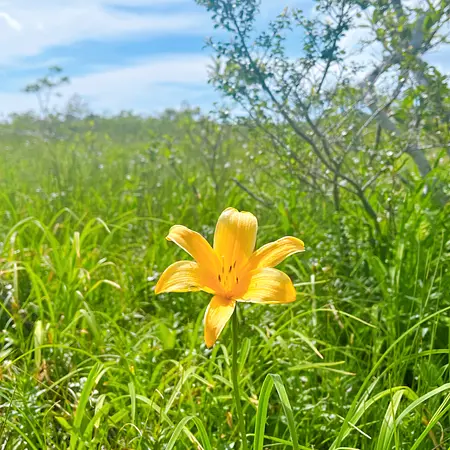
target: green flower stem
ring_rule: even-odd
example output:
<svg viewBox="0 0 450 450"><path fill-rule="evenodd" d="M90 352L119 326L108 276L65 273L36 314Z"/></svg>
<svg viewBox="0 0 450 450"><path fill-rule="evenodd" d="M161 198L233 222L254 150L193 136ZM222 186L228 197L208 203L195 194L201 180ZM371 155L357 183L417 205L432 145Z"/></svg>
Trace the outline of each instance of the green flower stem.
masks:
<svg viewBox="0 0 450 450"><path fill-rule="evenodd" d="M247 445L245 419L242 411L241 404L239 387L238 376L238 360L237 356L238 338L238 329L237 304L235 310L232 316L232 331L233 337L232 360L232 371L233 393L238 418L242 444L241 446L241 450L247 450L248 446Z"/></svg>

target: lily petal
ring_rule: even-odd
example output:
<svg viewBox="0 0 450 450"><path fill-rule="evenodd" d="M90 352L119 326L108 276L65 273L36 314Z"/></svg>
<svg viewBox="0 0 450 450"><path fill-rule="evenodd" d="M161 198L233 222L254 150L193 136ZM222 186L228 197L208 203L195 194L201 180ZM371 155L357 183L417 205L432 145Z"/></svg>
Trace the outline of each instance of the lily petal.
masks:
<svg viewBox="0 0 450 450"><path fill-rule="evenodd" d="M264 245L254 252L249 261L249 265L250 269L258 268L273 267L280 263L289 256L298 252L303 252L305 247L303 241L294 237L286 236L275 241Z"/></svg>
<svg viewBox="0 0 450 450"><path fill-rule="evenodd" d="M229 271L237 266L238 268L246 264L255 247L257 230L258 226L256 217L252 214L248 212L240 212L233 208L228 208L223 211L218 220L215 231L214 242L214 248L220 260L222 267Z"/></svg>
<svg viewBox="0 0 450 450"><path fill-rule="evenodd" d="M219 296L214 296L207 308L204 321L204 336L205 342L208 348L212 347L216 341L226 324L233 314L235 307L235 301Z"/></svg>
<svg viewBox="0 0 450 450"><path fill-rule="evenodd" d="M239 301L270 304L275 303L289 303L295 301L296 295L296 291L290 278L283 272L273 268L261 268L251 272L252 277L246 293L240 298L237 300Z"/></svg>
<svg viewBox="0 0 450 450"><path fill-rule="evenodd" d="M170 230L166 238L167 240L175 243L193 257L197 262L206 269L217 271L219 266L219 261L212 247L204 237L198 233L182 225L175 225Z"/></svg>
<svg viewBox="0 0 450 450"><path fill-rule="evenodd" d="M190 261L180 261L171 265L163 272L156 285L155 292L157 294L164 292L190 292L203 290L210 293L214 293L214 290L208 286L208 277L196 262Z"/></svg>

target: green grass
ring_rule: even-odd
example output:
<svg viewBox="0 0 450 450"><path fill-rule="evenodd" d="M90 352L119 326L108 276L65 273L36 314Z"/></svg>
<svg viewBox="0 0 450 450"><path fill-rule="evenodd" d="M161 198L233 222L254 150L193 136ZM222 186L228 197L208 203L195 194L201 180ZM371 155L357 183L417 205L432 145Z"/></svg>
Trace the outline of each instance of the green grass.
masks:
<svg viewBox="0 0 450 450"><path fill-rule="evenodd" d="M379 191L393 195L392 215L383 216L378 236L357 201L347 198L338 216L329 201L293 188L287 192L256 173L247 154L257 155L257 141L231 130L217 157L215 172L188 134L189 126L198 134L202 125L173 122L171 138L147 130L160 126L135 119L115 119L64 125L49 139L21 133L11 125L2 125L3 143L0 153L0 344L0 441L6 449L237 449L240 434L232 395L231 330L229 325L212 351L204 348L202 318L210 296L201 293L153 295L159 273L170 264L187 256L163 238L172 224L180 223L193 228L211 240L216 219L227 205L251 211L259 218L258 246L288 234L303 239L308 251L290 258L281 266L298 287L298 301L286 306L246 305L240 308L239 380L249 442L254 449L432 449L449 447L450 376L449 372L450 260L449 212L422 195L420 184L414 189L391 187L387 179ZM241 189L230 179L234 176L274 205L268 208ZM383 213L383 200L371 198L378 212ZM289 175L274 165L273 178Z"/></svg>

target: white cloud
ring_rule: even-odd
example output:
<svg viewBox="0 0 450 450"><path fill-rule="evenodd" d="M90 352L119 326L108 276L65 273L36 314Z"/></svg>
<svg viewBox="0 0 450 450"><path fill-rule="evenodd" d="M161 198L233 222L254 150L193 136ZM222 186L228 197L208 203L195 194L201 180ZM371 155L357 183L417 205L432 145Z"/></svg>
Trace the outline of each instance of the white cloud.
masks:
<svg viewBox="0 0 450 450"><path fill-rule="evenodd" d="M133 109L139 112L151 113L169 107L179 106L182 101L187 101L193 105L207 107L211 105L214 95L211 88L207 86L207 65L209 61L207 56L199 54L175 54L162 57L141 61L132 66L121 68L113 68L99 72L73 78L70 85L61 89L63 96L60 102L64 102L75 93L80 94L96 112L106 110L116 112L122 109ZM37 103L35 97L21 93L0 93L0 114L36 109ZM23 84L27 84L28 80L24 80Z"/></svg>
<svg viewBox="0 0 450 450"><path fill-rule="evenodd" d="M0 12L0 18L4 19L4 20L8 26L12 29L17 31L21 31L22 27L22 26L18 21L13 18L8 14L4 12Z"/></svg>
<svg viewBox="0 0 450 450"><path fill-rule="evenodd" d="M75 88L83 91L88 94L100 92L110 83L119 84L123 84L141 82L150 84L157 83L171 83L175 82L184 83L203 83L207 81L207 75L206 66L210 60L208 56L195 53L193 54L172 54L161 57L140 61L134 65L127 67L113 68L107 71L96 73L74 78L72 84Z"/></svg>
<svg viewBox="0 0 450 450"><path fill-rule="evenodd" d="M207 80L207 69L208 57L198 54L184 55L173 54L165 57L141 62L133 66L113 69L106 71L74 78L70 87L70 91L76 92L87 98L93 106L101 107L103 106L121 108L137 104L144 97L160 96L160 90L165 88L169 85L201 85L206 86ZM167 98L167 105L183 101L183 97ZM183 90L189 90L189 87L184 87Z"/></svg>
<svg viewBox="0 0 450 450"><path fill-rule="evenodd" d="M182 2L174 0L116 0L75 0L64 2L57 0L11 0L0 5L0 16L9 26L0 28L0 46L3 50L0 54L0 64L9 64L22 58L40 54L50 47L58 45L69 45L79 41L92 39L101 40L134 35L138 33L152 34L189 33L201 33L201 29L207 29L209 22L208 16L200 12L166 12L154 13L132 12L111 7L115 5L130 7L131 6L162 4L167 5L167 1L176 5Z"/></svg>
<svg viewBox="0 0 450 450"><path fill-rule="evenodd" d="M31 96L21 93L10 93L0 92L0 119L4 117L9 113L18 112L18 113L37 109L37 100Z"/></svg>

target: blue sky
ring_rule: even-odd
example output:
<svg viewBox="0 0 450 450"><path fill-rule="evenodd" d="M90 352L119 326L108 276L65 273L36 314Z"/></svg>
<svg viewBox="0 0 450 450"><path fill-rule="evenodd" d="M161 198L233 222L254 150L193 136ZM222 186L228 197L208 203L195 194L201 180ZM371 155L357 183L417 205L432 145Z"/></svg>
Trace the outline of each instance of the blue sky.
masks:
<svg viewBox="0 0 450 450"><path fill-rule="evenodd" d="M204 48L204 39L214 33L208 14L192 0L0 0L0 114L36 108L36 99L20 92L23 87L45 73L48 66L61 65L73 82L63 90L63 101L78 92L94 110L112 112L129 109L144 113L153 113L168 107L177 107L184 101L208 110L219 97L207 83L207 67L210 62L209 50ZM311 9L311 0L262 0L262 22L281 12L285 5L298 6L307 11ZM450 53L448 49L431 57L445 70L450 70ZM354 36L347 39L350 46Z"/></svg>

